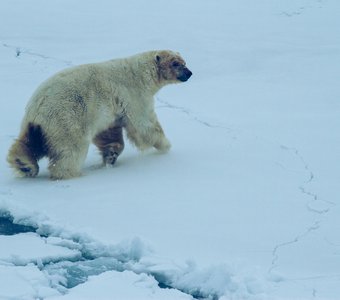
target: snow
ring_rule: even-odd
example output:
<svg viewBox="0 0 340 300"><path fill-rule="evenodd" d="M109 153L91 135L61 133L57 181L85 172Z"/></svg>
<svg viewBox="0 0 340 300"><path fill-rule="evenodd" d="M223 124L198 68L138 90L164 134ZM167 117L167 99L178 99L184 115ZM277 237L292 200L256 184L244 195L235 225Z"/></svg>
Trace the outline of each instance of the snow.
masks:
<svg viewBox="0 0 340 300"><path fill-rule="evenodd" d="M34 263L41 264L45 262L52 262L57 259L57 260L64 259L69 259L73 260L79 258L80 254L78 251L55 245L51 245L48 240L46 241L40 238L40 236L34 233L21 233L14 236L0 236L0 243L7 246L0 248L0 260L6 262L10 262L16 265L26 265L30 263Z"/></svg>
<svg viewBox="0 0 340 300"><path fill-rule="evenodd" d="M51 288L49 280L38 268L38 267L32 264L28 264L24 266L6 265L1 264L0 267L0 299L19 299L23 300L36 299L40 297L41 299L48 298L55 296L59 294L55 289Z"/></svg>
<svg viewBox="0 0 340 300"><path fill-rule="evenodd" d="M0 14L0 92L3 104L0 113L0 170L0 299L194 299L285 299L338 299L340 294L339 183L340 140L339 67L340 56L339 3L334 0L254 1L177 1L84 1L2 0ZM181 53L194 75L188 82L164 88L156 95L156 112L173 147L167 155L150 152L140 154L129 143L114 168L100 168L101 159L94 147L90 149L82 177L65 181L50 181L44 160L38 179L19 179L14 177L5 160L8 149L18 133L26 103L38 84L54 73L69 66L126 56L152 49L172 49Z"/></svg>

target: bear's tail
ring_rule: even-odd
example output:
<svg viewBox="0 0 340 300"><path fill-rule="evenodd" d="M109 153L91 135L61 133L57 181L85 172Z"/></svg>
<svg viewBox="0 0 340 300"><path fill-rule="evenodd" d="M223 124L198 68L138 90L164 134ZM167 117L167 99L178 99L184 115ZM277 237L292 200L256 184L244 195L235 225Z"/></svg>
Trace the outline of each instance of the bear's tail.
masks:
<svg viewBox="0 0 340 300"><path fill-rule="evenodd" d="M47 154L46 147L45 139L40 126L29 123L24 131L11 147L7 156L7 160L11 167L17 172L19 176L24 177L36 177L39 171L38 160Z"/></svg>

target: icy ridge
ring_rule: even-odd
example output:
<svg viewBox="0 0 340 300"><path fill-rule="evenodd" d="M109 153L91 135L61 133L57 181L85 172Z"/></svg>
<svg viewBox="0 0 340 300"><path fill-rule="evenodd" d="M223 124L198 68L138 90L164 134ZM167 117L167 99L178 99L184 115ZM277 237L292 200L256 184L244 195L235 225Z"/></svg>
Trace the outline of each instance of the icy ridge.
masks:
<svg viewBox="0 0 340 300"><path fill-rule="evenodd" d="M50 283L50 287L62 294L67 293L69 289L87 281L89 276L95 276L107 271L131 271L136 274L145 274L152 277L157 281L160 288L174 289L191 296L195 299L205 299L216 300L226 296L232 299L239 299L250 298L262 293L261 284L254 278L248 275L244 278L236 273L232 268L224 265L210 267L202 270L193 262L187 262L182 265L177 265L169 260L160 258L154 255L150 247L138 238L115 245L105 245L93 239L86 234L76 233L71 232L60 226L54 225L46 218L42 216L31 216L17 209L9 209L1 204L0 209L0 217L7 220L13 224L24 226L34 232L51 245L55 245L70 250L79 252L79 256L65 257L25 262L28 264L34 264L43 272ZM0 261L0 265L11 263L14 266L24 266L23 261L14 257L10 262Z"/></svg>

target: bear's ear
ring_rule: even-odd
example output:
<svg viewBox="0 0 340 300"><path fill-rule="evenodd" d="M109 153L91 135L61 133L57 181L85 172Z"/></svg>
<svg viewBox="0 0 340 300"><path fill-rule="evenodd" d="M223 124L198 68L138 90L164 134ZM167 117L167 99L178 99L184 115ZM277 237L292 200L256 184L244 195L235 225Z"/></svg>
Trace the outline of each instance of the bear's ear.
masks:
<svg viewBox="0 0 340 300"><path fill-rule="evenodd" d="M161 60L161 56L158 54L156 54L155 59L156 63L159 63Z"/></svg>

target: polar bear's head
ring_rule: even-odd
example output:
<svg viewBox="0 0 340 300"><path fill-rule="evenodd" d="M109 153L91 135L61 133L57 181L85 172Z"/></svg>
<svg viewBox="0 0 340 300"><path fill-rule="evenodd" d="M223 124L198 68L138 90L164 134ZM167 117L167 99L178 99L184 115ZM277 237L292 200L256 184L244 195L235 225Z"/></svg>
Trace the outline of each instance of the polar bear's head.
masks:
<svg viewBox="0 0 340 300"><path fill-rule="evenodd" d="M169 82L169 83L174 82L185 82L191 77L192 73L186 66L186 64L184 60L179 54L172 51L164 50L156 53L155 59L157 67L159 80Z"/></svg>

